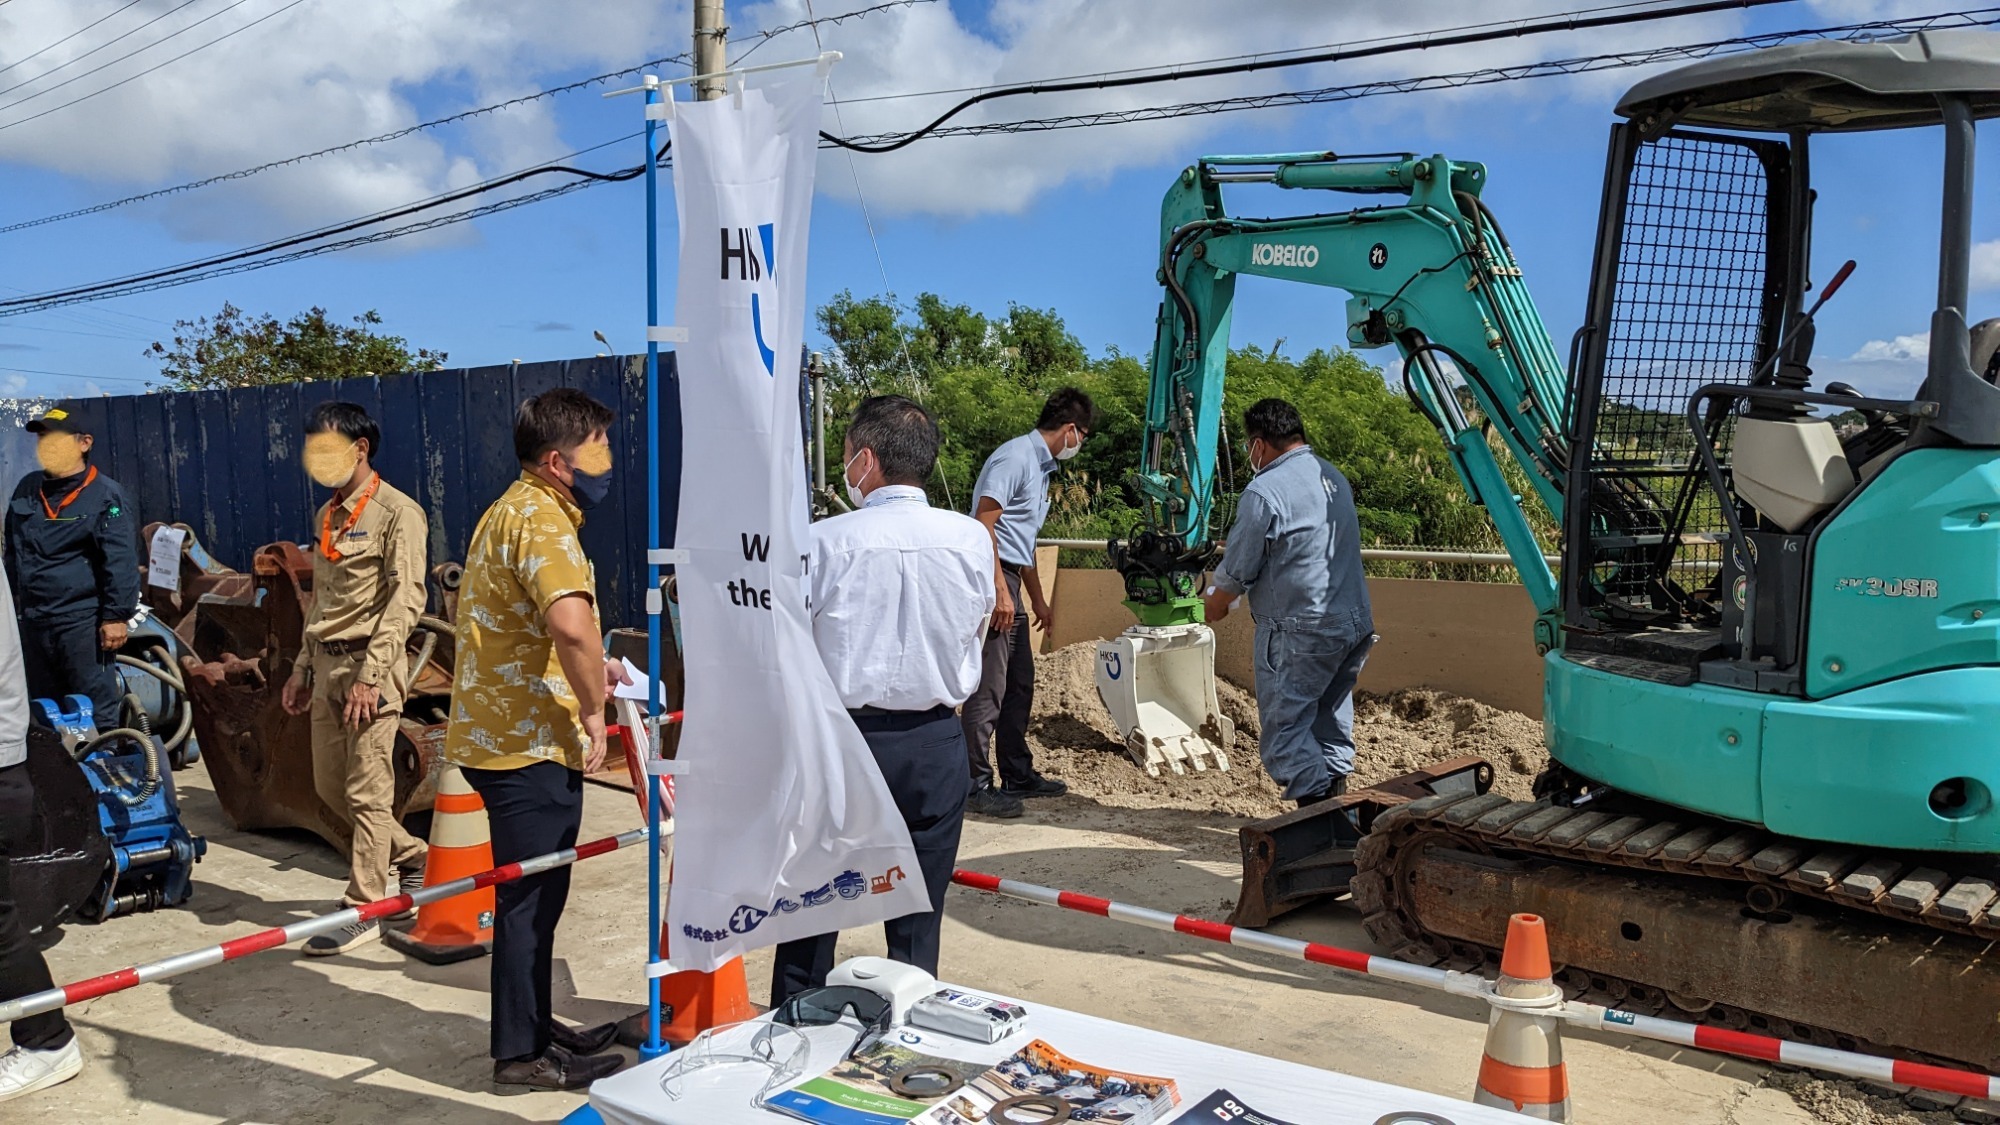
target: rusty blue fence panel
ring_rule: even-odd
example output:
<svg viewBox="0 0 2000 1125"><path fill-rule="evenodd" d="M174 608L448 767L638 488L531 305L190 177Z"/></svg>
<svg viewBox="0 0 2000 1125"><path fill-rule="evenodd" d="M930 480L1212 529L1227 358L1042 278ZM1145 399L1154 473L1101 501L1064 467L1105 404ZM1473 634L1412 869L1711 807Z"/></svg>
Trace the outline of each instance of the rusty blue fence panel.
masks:
<svg viewBox="0 0 2000 1125"><path fill-rule="evenodd" d="M428 514L431 564L462 559L477 518L519 473L512 442L512 419L520 400L562 385L582 390L612 407L620 418L612 437L618 471L610 497L586 519L580 540L595 565L604 625L644 627L646 408L643 357L599 357L219 391L150 394L78 400L71 405L97 435L92 461L125 487L143 522L162 521L188 523L212 555L227 566L247 570L255 548L274 541L312 542L318 532L311 520L327 493L311 484L299 462L304 415L319 402L337 399L361 403L382 427L382 447L374 462L385 479L418 500ZM680 484L680 408L673 356L662 354L662 526L670 546ZM17 427L43 404L16 402L0 413L0 473L8 486L33 467L32 442Z"/></svg>

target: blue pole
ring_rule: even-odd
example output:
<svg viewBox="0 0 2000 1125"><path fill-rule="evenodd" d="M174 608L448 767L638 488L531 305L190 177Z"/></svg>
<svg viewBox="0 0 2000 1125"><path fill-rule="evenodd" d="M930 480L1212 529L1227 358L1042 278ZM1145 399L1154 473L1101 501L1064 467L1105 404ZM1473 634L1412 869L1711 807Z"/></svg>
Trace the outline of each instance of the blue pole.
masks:
<svg viewBox="0 0 2000 1125"><path fill-rule="evenodd" d="M649 746L662 739L661 716L662 622L664 595L661 586L661 569L650 552L661 547L660 444L659 346L650 328L659 324L657 169L655 163L656 123L649 110L644 124L645 164L647 317L648 330L646 370L647 433L648 547L647 583L649 687L647 713L651 721ZM662 788L659 778L648 769L646 776L649 837L648 1035L638 1054L643 1059L655 1059L670 1049L661 1039L661 978L649 968L663 961L660 840ZM649 106L662 100L657 80L648 75L645 99Z"/></svg>

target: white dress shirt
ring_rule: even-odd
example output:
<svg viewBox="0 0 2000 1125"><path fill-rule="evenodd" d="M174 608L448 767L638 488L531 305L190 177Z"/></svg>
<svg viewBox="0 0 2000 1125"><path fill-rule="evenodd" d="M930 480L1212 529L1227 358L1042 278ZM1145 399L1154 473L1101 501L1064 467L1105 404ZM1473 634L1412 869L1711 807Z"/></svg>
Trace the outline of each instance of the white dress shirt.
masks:
<svg viewBox="0 0 2000 1125"><path fill-rule="evenodd" d="M993 540L983 525L968 516L931 507L920 487L885 485L869 493L862 509L812 524L810 571L813 629L818 650L846 708L915 711L962 704L980 680L982 640L995 603Z"/></svg>

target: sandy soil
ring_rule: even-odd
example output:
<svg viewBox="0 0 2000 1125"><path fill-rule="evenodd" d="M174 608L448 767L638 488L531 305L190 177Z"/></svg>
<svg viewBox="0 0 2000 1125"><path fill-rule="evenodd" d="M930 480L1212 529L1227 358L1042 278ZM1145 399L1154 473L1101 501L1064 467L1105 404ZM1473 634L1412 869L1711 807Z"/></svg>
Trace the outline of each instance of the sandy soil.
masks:
<svg viewBox="0 0 2000 1125"><path fill-rule="evenodd" d="M1038 657L1034 719L1029 734L1038 769L1068 783L1073 791L1107 806L1140 809L1172 808L1262 818L1291 809L1262 768L1257 755L1259 723L1252 692L1225 680L1217 683L1223 712L1236 726L1235 742L1226 749L1231 769L1152 778L1133 765L1095 688L1095 645L1084 642ZM1538 720L1432 690L1406 690L1383 696L1360 695L1356 703L1357 781L1366 783L1388 778L1451 756L1475 755L1487 758L1496 768L1495 792L1528 800L1533 777L1548 761Z"/></svg>

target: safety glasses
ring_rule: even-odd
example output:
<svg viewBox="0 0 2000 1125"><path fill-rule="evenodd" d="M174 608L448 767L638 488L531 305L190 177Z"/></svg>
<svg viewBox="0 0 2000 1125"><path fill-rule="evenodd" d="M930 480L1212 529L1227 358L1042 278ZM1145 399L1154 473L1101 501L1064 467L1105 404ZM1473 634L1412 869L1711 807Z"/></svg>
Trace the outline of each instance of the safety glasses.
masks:
<svg viewBox="0 0 2000 1125"><path fill-rule="evenodd" d="M774 1011L771 1018L774 1023L796 1028L834 1025L850 1013L863 1027L846 1057L850 1058L865 1045L875 1041L890 1029L892 1009L889 999L868 989L851 986L826 986L797 993Z"/></svg>

